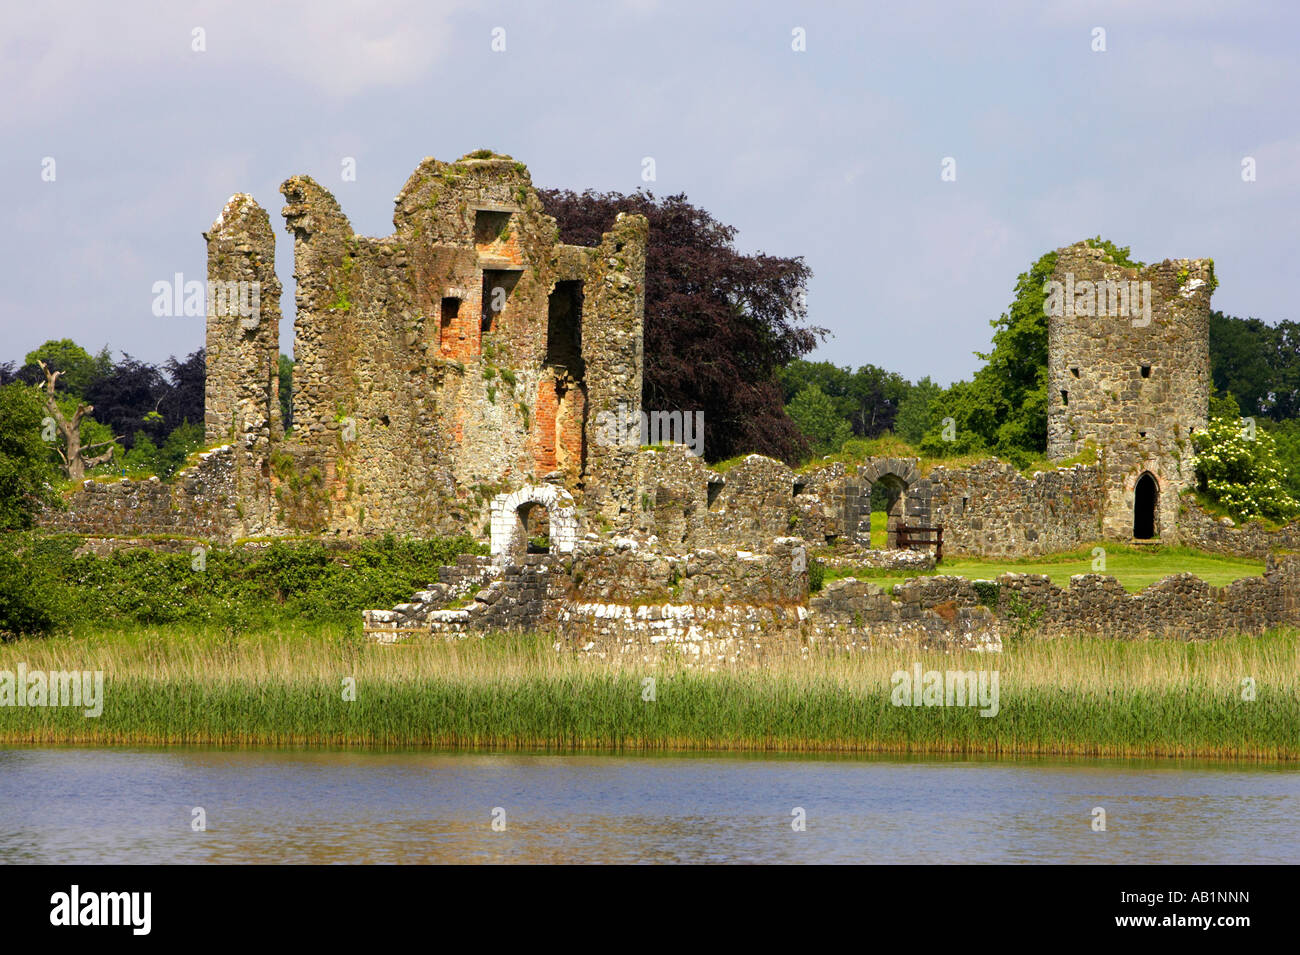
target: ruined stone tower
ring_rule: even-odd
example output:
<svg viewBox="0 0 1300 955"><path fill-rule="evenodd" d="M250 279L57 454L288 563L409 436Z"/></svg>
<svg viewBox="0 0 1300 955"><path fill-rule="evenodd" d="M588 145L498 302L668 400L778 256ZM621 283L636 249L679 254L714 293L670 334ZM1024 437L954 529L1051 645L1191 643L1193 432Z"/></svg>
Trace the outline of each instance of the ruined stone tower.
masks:
<svg viewBox="0 0 1300 955"><path fill-rule="evenodd" d="M1215 283L1212 260L1168 260L1139 270L1115 265L1104 250L1079 243L1059 250L1046 304L1049 332L1048 455L1056 461L1077 455L1090 444L1100 449L1109 493L1101 518L1103 537L1175 540L1179 492L1194 482L1190 433L1207 425L1210 374L1208 333L1210 298Z"/></svg>
<svg viewBox="0 0 1300 955"><path fill-rule="evenodd" d="M334 197L308 176L293 176L282 185L286 226L294 238L296 293L292 431L282 433L277 384L279 294L268 215L247 195L234 196L208 234L209 283L259 282L261 319L239 313L208 315L207 440L226 440L252 451L239 494L245 533L455 534L484 527L494 494L545 479L597 497L624 471L636 448L602 442L594 422L598 413L640 409L646 219L621 214L596 248L559 243L556 221L545 214L524 164L483 149L453 163L425 158L396 197L393 235L378 239L356 235Z"/></svg>

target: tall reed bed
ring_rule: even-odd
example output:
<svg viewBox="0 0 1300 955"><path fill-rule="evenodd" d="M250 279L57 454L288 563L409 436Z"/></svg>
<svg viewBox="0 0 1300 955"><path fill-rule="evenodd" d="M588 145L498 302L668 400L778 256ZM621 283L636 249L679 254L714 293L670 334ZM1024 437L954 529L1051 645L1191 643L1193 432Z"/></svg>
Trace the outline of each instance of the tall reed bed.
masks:
<svg viewBox="0 0 1300 955"><path fill-rule="evenodd" d="M1000 654L945 654L885 649L851 655L789 650L752 664L701 668L682 658L607 661L556 650L549 634L506 635L385 647L366 644L352 627L324 625L247 633L171 625L127 631L83 630L61 637L0 645L0 670L104 670L105 700L102 716L87 719L78 708L0 706L0 741L12 743L330 745L659 750L847 751L1225 757L1282 760L1300 759L1300 633L1292 631L1203 642L1082 638L1022 641ZM892 676L917 664L925 671L998 671L999 712L981 717L978 707L894 706Z"/></svg>

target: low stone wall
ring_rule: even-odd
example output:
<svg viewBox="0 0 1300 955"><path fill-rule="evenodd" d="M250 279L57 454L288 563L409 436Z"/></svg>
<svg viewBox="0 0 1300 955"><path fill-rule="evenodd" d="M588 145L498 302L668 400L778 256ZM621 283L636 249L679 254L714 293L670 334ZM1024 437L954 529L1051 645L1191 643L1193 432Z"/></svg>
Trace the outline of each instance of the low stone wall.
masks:
<svg viewBox="0 0 1300 955"><path fill-rule="evenodd" d="M883 570L896 570L913 573L932 570L937 566L935 552L931 549L905 549L877 550L855 546L846 548L840 548L820 558L827 568L867 568Z"/></svg>
<svg viewBox="0 0 1300 955"><path fill-rule="evenodd" d="M1056 636L1091 634L1121 638L1149 636L1201 639L1236 634L1256 634L1282 626L1300 626L1300 555L1269 556L1263 576L1240 579L1220 589L1189 573L1168 577L1137 593L1128 593L1112 576L1090 575L1073 576L1069 589L1058 588L1045 576L1009 574L997 578L999 613L1018 619L1040 633Z"/></svg>
<svg viewBox="0 0 1300 955"><path fill-rule="evenodd" d="M851 578L833 581L810 598L808 625L804 636L811 643L851 649L906 646L935 650L1002 650L1003 624L988 607L979 606L975 599L965 599L969 581L954 577L937 576L918 578L896 587L892 597L876 584Z"/></svg>
<svg viewBox="0 0 1300 955"><path fill-rule="evenodd" d="M107 535L162 535L209 540L227 539L238 521L235 481L235 448L224 446L202 454L199 464L180 472L172 482L165 483L154 477L143 480L122 479L110 482L88 480L68 497L66 510L47 509L40 515L39 524L43 529L101 537Z"/></svg>
<svg viewBox="0 0 1300 955"><path fill-rule="evenodd" d="M570 599L577 602L647 605L664 602L704 605L741 604L802 604L808 592L807 555L802 541L796 538L776 538L764 554L704 549L680 555L664 554L644 549L629 539L613 544L582 543L575 553Z"/></svg>
<svg viewBox="0 0 1300 955"><path fill-rule="evenodd" d="M1277 550L1300 551L1300 519L1271 531L1255 520L1239 524L1228 518L1216 518L1204 511L1195 500L1185 497L1180 503L1178 522L1179 541L1183 545L1201 550L1230 555L1261 558Z"/></svg>

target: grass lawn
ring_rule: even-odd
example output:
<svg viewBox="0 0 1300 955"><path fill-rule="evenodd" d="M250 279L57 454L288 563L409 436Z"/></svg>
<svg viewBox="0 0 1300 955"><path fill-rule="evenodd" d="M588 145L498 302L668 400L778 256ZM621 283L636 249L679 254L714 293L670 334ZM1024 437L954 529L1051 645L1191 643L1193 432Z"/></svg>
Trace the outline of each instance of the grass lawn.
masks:
<svg viewBox="0 0 1300 955"><path fill-rule="evenodd" d="M887 530L888 514L882 511L873 511L870 515L870 540L872 549L885 549L887 545Z"/></svg>
<svg viewBox="0 0 1300 955"><path fill-rule="evenodd" d="M933 573L961 576L971 579L995 579L1003 573L1044 574L1060 587L1068 587L1071 575L1101 573L1113 575L1129 592L1136 592L1165 577L1181 573L1192 573L1214 586L1223 586L1243 577L1258 576L1264 572L1264 561L1215 555L1183 548L1149 548L1128 546L1111 542L1102 545L1106 550L1104 570L1094 570L1091 546L1068 554L1010 560L946 558ZM827 569L826 580L856 576L889 587L919 575L871 569L837 568ZM874 520L877 515L873 513L873 546L875 546Z"/></svg>

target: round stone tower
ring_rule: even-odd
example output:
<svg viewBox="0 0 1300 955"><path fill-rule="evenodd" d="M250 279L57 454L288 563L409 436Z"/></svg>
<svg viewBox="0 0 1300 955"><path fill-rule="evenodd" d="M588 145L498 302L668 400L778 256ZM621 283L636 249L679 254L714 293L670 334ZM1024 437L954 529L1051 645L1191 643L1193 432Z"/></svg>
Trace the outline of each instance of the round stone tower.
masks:
<svg viewBox="0 0 1300 955"><path fill-rule="evenodd" d="M1048 455L1057 461L1078 455L1091 445L1100 450L1108 493L1101 529L1106 538L1177 540L1178 493L1193 483L1191 432L1206 427L1210 387L1209 330L1210 297L1215 283L1212 260L1169 260L1140 269L1117 266L1105 250L1078 243L1059 251L1045 306L1049 327Z"/></svg>

